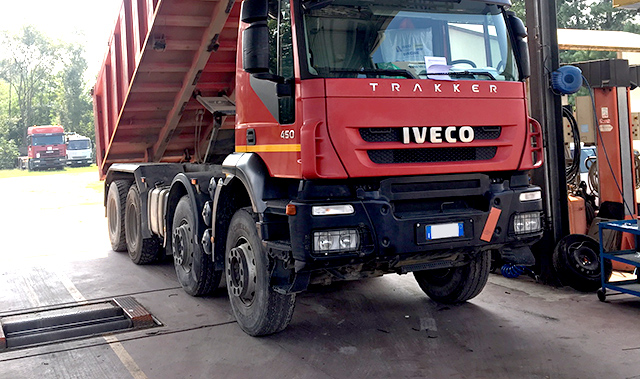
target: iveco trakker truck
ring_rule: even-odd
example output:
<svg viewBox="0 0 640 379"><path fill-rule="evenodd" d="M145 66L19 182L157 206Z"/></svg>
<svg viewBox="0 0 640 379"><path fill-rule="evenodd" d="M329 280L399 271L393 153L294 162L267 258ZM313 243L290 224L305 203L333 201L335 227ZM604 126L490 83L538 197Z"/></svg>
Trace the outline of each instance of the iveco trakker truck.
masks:
<svg viewBox="0 0 640 379"><path fill-rule="evenodd" d="M540 125L528 116L525 82L529 72L525 27L509 10L509 0L258 0L232 1L125 0L94 91L97 161L105 182L105 202L110 240L114 251L127 251L135 264L149 263L162 254L172 255L179 283L191 296L207 294L225 279L231 306L240 327L249 335L265 335L283 330L291 321L296 295L314 283L412 273L421 289L435 302L459 303L479 295L487 281L492 253L510 263L533 264L529 246L541 237L541 189L530 184L528 172L542 164Z"/></svg>

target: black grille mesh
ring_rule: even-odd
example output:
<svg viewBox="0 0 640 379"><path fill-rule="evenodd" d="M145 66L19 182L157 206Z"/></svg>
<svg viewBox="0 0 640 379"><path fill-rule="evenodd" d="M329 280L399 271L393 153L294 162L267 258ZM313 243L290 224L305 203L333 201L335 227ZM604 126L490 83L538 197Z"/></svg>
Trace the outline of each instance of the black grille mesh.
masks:
<svg viewBox="0 0 640 379"><path fill-rule="evenodd" d="M477 161L493 159L497 151L497 147L462 147L458 148L430 148L412 149L390 150L369 150L368 155L372 162L380 164L417 163L440 162Z"/></svg>
<svg viewBox="0 0 640 379"><path fill-rule="evenodd" d="M402 142L402 128L398 127L393 128L363 128L359 129L361 138L366 142L376 143L379 142ZM474 140L494 140L500 138L502 127L496 126L494 127L474 127Z"/></svg>

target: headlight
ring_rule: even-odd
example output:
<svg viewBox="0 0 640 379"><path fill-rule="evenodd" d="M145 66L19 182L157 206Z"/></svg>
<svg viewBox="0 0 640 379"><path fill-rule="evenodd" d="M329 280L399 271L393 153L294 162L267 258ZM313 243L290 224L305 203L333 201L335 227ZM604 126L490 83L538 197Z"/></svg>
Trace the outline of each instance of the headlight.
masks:
<svg viewBox="0 0 640 379"><path fill-rule="evenodd" d="M537 190L539 191L526 192L520 193L519 198L520 202L525 202L530 201L541 200L542 196L542 195L541 191Z"/></svg>
<svg viewBox="0 0 640 379"><path fill-rule="evenodd" d="M542 227L540 213L538 212L530 212L526 213L517 214L514 218L513 228L516 234L525 234L540 231Z"/></svg>
<svg viewBox="0 0 640 379"><path fill-rule="evenodd" d="M356 229L346 229L344 230L337 230L314 232L314 252L319 253L326 253L356 251L359 247L359 235Z"/></svg>
<svg viewBox="0 0 640 379"><path fill-rule="evenodd" d="M347 204L345 205L337 205L315 206L312 207L312 216L338 215L344 215L351 214L355 213L353 205Z"/></svg>
<svg viewBox="0 0 640 379"><path fill-rule="evenodd" d="M40 159L38 158L40 158L40 153L36 153L36 158Z"/></svg>

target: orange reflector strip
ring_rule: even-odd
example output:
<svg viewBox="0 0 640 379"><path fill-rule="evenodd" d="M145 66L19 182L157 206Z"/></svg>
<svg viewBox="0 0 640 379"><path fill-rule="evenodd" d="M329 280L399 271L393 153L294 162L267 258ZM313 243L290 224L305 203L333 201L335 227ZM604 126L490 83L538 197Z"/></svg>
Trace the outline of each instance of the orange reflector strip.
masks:
<svg viewBox="0 0 640 379"><path fill-rule="evenodd" d="M292 216L296 215L297 212L296 207L294 204L287 204L286 209L286 213L288 216Z"/></svg>
<svg viewBox="0 0 640 379"><path fill-rule="evenodd" d="M499 208L492 207L484 227L482 234L480 238L483 241L490 242L496 227L501 211Z"/></svg>

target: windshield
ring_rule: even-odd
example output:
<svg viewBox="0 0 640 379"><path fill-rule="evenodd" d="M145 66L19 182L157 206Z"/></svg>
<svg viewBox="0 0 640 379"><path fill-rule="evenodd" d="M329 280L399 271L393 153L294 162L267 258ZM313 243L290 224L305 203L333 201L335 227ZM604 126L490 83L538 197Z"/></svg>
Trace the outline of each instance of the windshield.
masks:
<svg viewBox="0 0 640 379"><path fill-rule="evenodd" d="M464 0L458 2L414 0L400 1L366 0L312 0L303 4L308 71L312 76L331 77L392 77L452 80L470 79L518 81L518 72L504 17L499 6L476 1Z"/></svg>
<svg viewBox="0 0 640 379"><path fill-rule="evenodd" d="M68 147L67 145L68 150L81 150L90 149L91 147L91 142L88 140L70 140L68 143Z"/></svg>
<svg viewBox="0 0 640 379"><path fill-rule="evenodd" d="M32 146L55 145L60 144L64 144L64 137L61 133L57 135L31 135L31 144Z"/></svg>

